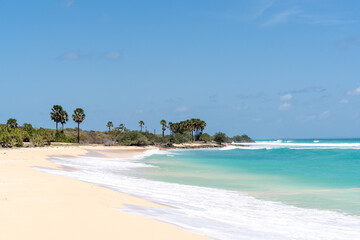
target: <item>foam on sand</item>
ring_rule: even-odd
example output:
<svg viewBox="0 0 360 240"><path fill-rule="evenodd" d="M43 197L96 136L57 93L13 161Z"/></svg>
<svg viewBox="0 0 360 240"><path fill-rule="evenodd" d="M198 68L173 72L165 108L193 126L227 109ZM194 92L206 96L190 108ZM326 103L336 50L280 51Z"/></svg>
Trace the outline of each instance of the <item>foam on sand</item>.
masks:
<svg viewBox="0 0 360 240"><path fill-rule="evenodd" d="M155 181L126 176L127 171L132 171L144 167L152 167L152 165L143 163L141 159L152 154L172 154L174 153L157 150L152 150L133 159L78 158L74 159L58 158L52 160L62 165L78 169L78 171L69 171L50 169L42 169L43 171L59 175L75 178L80 180L97 184L129 194L173 207L167 208L141 207L127 204L126 212L139 214L179 226L187 230L206 235L215 239L278 240L286 239L307 240L325 239L330 240L360 239L360 217L347 215L331 211L301 208L275 202L260 200L240 192Z"/></svg>

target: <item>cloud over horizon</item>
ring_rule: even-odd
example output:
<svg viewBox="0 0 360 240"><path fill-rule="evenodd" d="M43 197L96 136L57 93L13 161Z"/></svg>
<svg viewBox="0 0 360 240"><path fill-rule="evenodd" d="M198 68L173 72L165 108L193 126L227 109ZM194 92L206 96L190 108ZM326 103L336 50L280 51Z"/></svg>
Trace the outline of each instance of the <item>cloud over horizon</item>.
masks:
<svg viewBox="0 0 360 240"><path fill-rule="evenodd" d="M282 96L281 99L281 100L286 101L291 100L293 98L292 94L286 94Z"/></svg>
<svg viewBox="0 0 360 240"><path fill-rule="evenodd" d="M293 106L292 105L288 103L285 103L281 105L278 107L279 112L280 111L287 111L293 108Z"/></svg>
<svg viewBox="0 0 360 240"><path fill-rule="evenodd" d="M357 88L353 90L347 92L347 95L360 95L360 87L358 88Z"/></svg>
<svg viewBox="0 0 360 240"><path fill-rule="evenodd" d="M71 7L73 5L74 1L75 0L67 0L66 3L66 7Z"/></svg>
<svg viewBox="0 0 360 240"><path fill-rule="evenodd" d="M119 59L122 55L122 52L117 50L112 50L114 51L109 51L105 53L85 53L78 51L70 51L64 54L57 57L57 59L64 60L77 60L84 59L97 58L101 59L115 60Z"/></svg>
<svg viewBox="0 0 360 240"><path fill-rule="evenodd" d="M278 13L271 18L265 22L264 21L263 26L270 26L279 24L287 22L291 16L294 16L300 13L300 11L298 10L288 10L286 11L285 11Z"/></svg>

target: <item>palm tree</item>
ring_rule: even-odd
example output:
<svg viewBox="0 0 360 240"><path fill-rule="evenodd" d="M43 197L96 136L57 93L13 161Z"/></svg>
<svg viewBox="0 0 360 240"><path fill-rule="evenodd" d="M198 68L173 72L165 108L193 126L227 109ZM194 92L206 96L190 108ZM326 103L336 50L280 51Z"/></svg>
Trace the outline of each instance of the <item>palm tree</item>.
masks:
<svg viewBox="0 0 360 240"><path fill-rule="evenodd" d="M162 135L164 138L164 132L165 132L167 127L167 123L166 120L161 120L160 123L162 126Z"/></svg>
<svg viewBox="0 0 360 240"><path fill-rule="evenodd" d="M200 134L201 136L204 130L207 125L205 121L201 121L200 124Z"/></svg>
<svg viewBox="0 0 360 240"><path fill-rule="evenodd" d="M141 120L139 121L140 131L142 132L143 127L145 123Z"/></svg>
<svg viewBox="0 0 360 240"><path fill-rule="evenodd" d="M169 121L168 126L171 133L172 135L174 132L174 125L171 121L170 123Z"/></svg>
<svg viewBox="0 0 360 240"><path fill-rule="evenodd" d="M83 109L82 108L78 108L74 110L74 114L72 116L73 121L77 123L78 125L78 137L77 139L79 144L80 142L80 127L79 129L80 123L82 123L84 121L86 116Z"/></svg>
<svg viewBox="0 0 360 240"><path fill-rule="evenodd" d="M125 126L125 124L120 124L118 128L121 132L127 132L128 130Z"/></svg>
<svg viewBox="0 0 360 240"><path fill-rule="evenodd" d="M62 131L64 131L64 123L65 125L68 120L69 122L69 117L67 112L64 110L62 110L61 113L61 119L60 123L62 124Z"/></svg>
<svg viewBox="0 0 360 240"><path fill-rule="evenodd" d="M191 138L193 142L194 138L193 140L194 135L194 131L196 126L196 120L194 119L190 119L192 120L186 120L187 124L187 129L191 132L191 136L192 136Z"/></svg>
<svg viewBox="0 0 360 240"><path fill-rule="evenodd" d="M111 127L113 127L113 125L112 121L108 121L107 125L106 125L109 129L109 133L111 131Z"/></svg>
<svg viewBox="0 0 360 240"><path fill-rule="evenodd" d="M17 120L13 118L11 118L7 120L7 126L11 128L17 128L18 126Z"/></svg>
<svg viewBox="0 0 360 240"><path fill-rule="evenodd" d="M61 123L62 119L62 115L63 109L61 105L54 105L52 109L51 110L50 117L51 115L51 120L53 120L56 124L56 130L58 130L58 123Z"/></svg>

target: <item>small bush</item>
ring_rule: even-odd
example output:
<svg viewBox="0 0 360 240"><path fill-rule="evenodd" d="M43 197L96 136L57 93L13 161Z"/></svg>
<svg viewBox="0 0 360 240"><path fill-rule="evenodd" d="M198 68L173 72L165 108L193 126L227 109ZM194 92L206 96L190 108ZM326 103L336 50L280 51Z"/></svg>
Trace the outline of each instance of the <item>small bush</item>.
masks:
<svg viewBox="0 0 360 240"><path fill-rule="evenodd" d="M132 132L123 133L118 137L118 141L121 145L130 146L142 146L149 145L150 143L146 136L141 133L137 131L130 131Z"/></svg>
<svg viewBox="0 0 360 240"><path fill-rule="evenodd" d="M207 133L205 133L201 135L199 139L200 140L205 142L206 143L211 141L212 140L211 136Z"/></svg>
<svg viewBox="0 0 360 240"><path fill-rule="evenodd" d="M35 134L34 133L31 139L31 142L33 147L44 147L45 145L45 140L43 136L38 133Z"/></svg>
<svg viewBox="0 0 360 240"><path fill-rule="evenodd" d="M6 131L2 131L1 133L0 131L0 143L1 147L7 148L11 148L13 145L12 139L10 134Z"/></svg>
<svg viewBox="0 0 360 240"><path fill-rule="evenodd" d="M216 133L213 137L214 141L218 143L219 144L223 144L221 143L227 142L228 139L225 133L220 132Z"/></svg>
<svg viewBox="0 0 360 240"><path fill-rule="evenodd" d="M243 142L253 142L253 140L247 135L245 134L240 136L238 135L233 137L232 140L234 142L240 143Z"/></svg>
<svg viewBox="0 0 360 240"><path fill-rule="evenodd" d="M182 133L177 133L174 135L175 141L175 143L179 144L189 142L191 141L192 137L187 131L186 133L180 134Z"/></svg>

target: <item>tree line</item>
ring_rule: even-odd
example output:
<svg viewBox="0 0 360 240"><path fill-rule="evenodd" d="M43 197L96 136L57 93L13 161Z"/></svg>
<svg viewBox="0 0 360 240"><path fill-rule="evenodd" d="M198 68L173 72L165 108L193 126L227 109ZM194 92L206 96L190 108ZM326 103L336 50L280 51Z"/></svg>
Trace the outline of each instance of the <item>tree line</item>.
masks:
<svg viewBox="0 0 360 240"><path fill-rule="evenodd" d="M19 147L24 146L24 142L28 142L33 146L42 146L49 145L53 142L78 143L89 143L111 145L135 145L139 146L150 145L155 145L170 146L174 144L184 143L197 141L208 142L215 142L220 144L226 142L248 142L253 141L247 135L228 137L225 133L219 132L212 136L203 132L208 124L203 120L194 118L178 122L168 122L164 119L159 122L162 130L162 134L149 133L143 120L138 121L139 130L130 130L122 123L115 127L113 121L108 121L106 125L108 131L103 132L99 131L86 131L80 129L80 125L86 118L85 111L81 108L76 108L71 116L73 121L77 124L77 128L73 129L69 128L64 129L69 119L69 115L65 109L60 105L54 105L50 111L50 119L55 122L55 129L33 128L31 124L25 123L20 127L15 118L8 119L7 123L0 126L0 146L5 147ZM166 135L166 130L170 130L170 134ZM61 123L61 128L58 127Z"/></svg>
<svg viewBox="0 0 360 240"><path fill-rule="evenodd" d="M69 117L67 112L65 111L61 105L54 105L52 109L51 110L50 117L56 124L56 129L58 132L58 124L60 123L62 126L62 131L64 131L64 125L69 121ZM80 143L80 124L84 121L86 116L83 109L81 108L75 108L73 115L72 113L72 118L75 123L77 123L78 127L77 126L78 133L77 142Z"/></svg>

